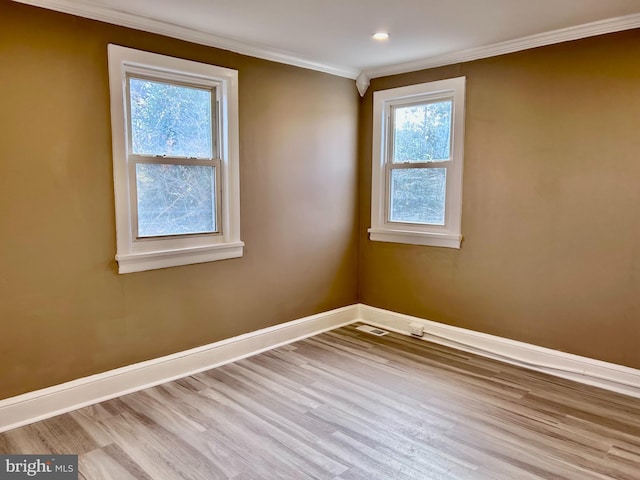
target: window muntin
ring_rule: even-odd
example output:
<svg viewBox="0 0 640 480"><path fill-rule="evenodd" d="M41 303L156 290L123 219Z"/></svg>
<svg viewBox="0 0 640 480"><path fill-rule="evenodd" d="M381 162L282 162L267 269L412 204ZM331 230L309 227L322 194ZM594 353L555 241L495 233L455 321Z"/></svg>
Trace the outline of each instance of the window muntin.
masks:
<svg viewBox="0 0 640 480"><path fill-rule="evenodd" d="M114 179L116 206L117 259L120 273L124 273L232 258L243 256L243 243L240 239L239 194L238 91L237 71L221 67L151 53L109 44L109 76L111 103Z"/></svg>
<svg viewBox="0 0 640 480"><path fill-rule="evenodd" d="M461 239L461 209L464 114L464 77L374 92L374 104L372 174L372 223L369 232L372 240L459 248Z"/></svg>

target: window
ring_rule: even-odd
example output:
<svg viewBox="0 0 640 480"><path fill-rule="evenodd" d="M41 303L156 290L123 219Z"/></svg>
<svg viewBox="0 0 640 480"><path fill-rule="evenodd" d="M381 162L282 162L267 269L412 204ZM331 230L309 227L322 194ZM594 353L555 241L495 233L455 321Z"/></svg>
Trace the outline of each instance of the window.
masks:
<svg viewBox="0 0 640 480"><path fill-rule="evenodd" d="M117 237L117 259L120 273L125 273L232 258L242 256L244 244L240 241L239 220L239 185L237 71L229 69L117 46L108 45Z"/></svg>
<svg viewBox="0 0 640 480"><path fill-rule="evenodd" d="M461 211L465 77L450 79L374 92L372 195L372 222L369 231L371 240L456 248L460 248L461 238Z"/></svg>

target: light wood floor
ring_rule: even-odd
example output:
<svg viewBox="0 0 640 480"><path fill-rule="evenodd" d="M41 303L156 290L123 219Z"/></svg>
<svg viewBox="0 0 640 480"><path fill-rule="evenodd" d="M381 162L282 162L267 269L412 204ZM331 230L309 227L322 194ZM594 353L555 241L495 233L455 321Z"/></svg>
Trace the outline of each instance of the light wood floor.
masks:
<svg viewBox="0 0 640 480"><path fill-rule="evenodd" d="M379 337L359 332L352 325L207 372L92 406L0 435L0 453L79 453L80 478L88 480L174 479L293 480L316 479L354 480L427 479L519 480L536 479L640 479L640 400L584 386L395 334Z"/></svg>

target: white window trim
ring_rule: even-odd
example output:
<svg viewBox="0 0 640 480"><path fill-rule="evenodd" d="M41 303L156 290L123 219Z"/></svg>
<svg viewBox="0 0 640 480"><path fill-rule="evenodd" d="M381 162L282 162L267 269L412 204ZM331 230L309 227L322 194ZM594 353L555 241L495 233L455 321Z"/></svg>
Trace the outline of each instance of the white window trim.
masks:
<svg viewBox="0 0 640 480"><path fill-rule="evenodd" d="M379 241L453 248L460 248L461 240L462 185L464 132L465 76L449 79L413 85L374 92L373 99L372 189L371 227L368 231L372 241ZM440 99L453 99L451 152L451 163L448 168L446 186L445 213L445 226L388 222L389 170L385 165L391 160L387 158L390 150L388 143L390 137L389 126L389 114L392 106L415 101L430 101Z"/></svg>
<svg viewBox="0 0 640 480"><path fill-rule="evenodd" d="M110 89L117 248L116 260L121 274L239 257L243 255L244 244L240 239L239 149L238 104L238 71L230 69L142 51L110 44L108 50ZM215 174L220 176L220 216L218 220L220 233L199 235L137 239L133 233L132 198L132 180L129 166L127 139L126 77L128 72L139 72L143 70L170 79L175 75L191 77L203 82L215 82L219 91L221 132L220 137L220 148L221 169Z"/></svg>

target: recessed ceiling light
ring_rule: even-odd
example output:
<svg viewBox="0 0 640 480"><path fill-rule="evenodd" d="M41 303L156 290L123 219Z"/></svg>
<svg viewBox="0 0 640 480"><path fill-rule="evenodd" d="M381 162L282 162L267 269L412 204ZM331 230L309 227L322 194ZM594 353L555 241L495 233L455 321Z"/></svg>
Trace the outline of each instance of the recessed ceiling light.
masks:
<svg viewBox="0 0 640 480"><path fill-rule="evenodd" d="M372 37L373 39L378 40L385 40L389 38L389 33L385 32L378 32L372 35Z"/></svg>

